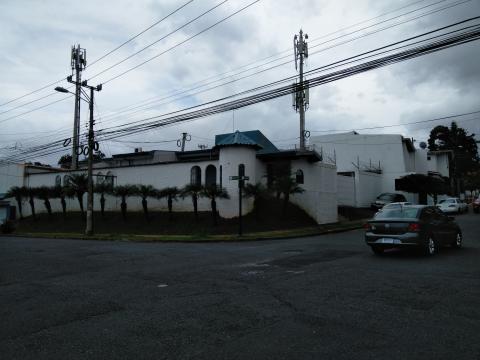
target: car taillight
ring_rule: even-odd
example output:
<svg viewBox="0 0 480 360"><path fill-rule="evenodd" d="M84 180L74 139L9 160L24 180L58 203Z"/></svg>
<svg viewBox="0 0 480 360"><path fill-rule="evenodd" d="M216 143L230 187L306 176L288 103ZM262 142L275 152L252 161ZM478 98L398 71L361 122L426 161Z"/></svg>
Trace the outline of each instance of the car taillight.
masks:
<svg viewBox="0 0 480 360"><path fill-rule="evenodd" d="M365 223L364 225L364 229L367 231L370 231L371 229L371 225L369 223Z"/></svg>
<svg viewBox="0 0 480 360"><path fill-rule="evenodd" d="M408 227L408 231L411 232L416 232L420 231L420 224L416 223L410 223Z"/></svg>

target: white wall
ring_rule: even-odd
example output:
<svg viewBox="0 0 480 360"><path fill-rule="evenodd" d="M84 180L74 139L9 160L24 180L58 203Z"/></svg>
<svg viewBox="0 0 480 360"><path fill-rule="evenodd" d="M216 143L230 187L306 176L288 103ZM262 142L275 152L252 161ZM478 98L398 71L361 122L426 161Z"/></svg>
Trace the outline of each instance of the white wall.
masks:
<svg viewBox="0 0 480 360"><path fill-rule="evenodd" d="M201 170L202 184L205 184L205 173L207 166L214 165L217 170L217 184L220 184L220 165L222 169L222 186L226 188L231 198L227 200L217 200L218 209L222 217L229 218L238 216L238 181L229 178L238 175L238 164L245 164L245 175L250 177L248 183L266 182L266 165L256 158L256 151L250 147L228 147L220 149L219 160L134 166L103 169L94 169L94 175L100 172L104 175L109 171L115 178L114 185L139 184L148 184L160 189L171 186L182 187L190 182L190 174L192 166L199 166ZM307 191L291 198L292 202L301 207L319 223L331 223L337 221L337 183L336 166L320 163L311 163L304 160L294 160L292 164L292 172L301 169L304 173L304 183L302 187ZM25 180L25 185L29 187L50 186L55 185L55 179L58 174L62 175L62 185L64 176L73 173L77 173L81 171L64 171L57 173L52 172L29 174ZM190 197L173 203L173 211L194 211ZM152 211L158 210L167 211L167 200L148 199L149 207ZM128 211L142 211L141 198L137 197L128 197L127 202ZM121 199L106 195L106 210L119 210ZM67 207L69 211L79 211L78 200L74 199L67 199ZM204 198L199 200L199 211L210 211L210 201ZM253 209L253 199L243 199L242 203L245 214ZM62 211L59 199L52 199L51 203L53 212L58 212ZM46 212L43 202L36 198L35 203L36 213ZM99 194L94 194L94 210L98 211L100 207L100 198ZM26 199L23 208L25 217L30 215L30 207ZM84 205L86 209L86 193L84 199Z"/></svg>
<svg viewBox="0 0 480 360"><path fill-rule="evenodd" d="M219 163L222 167L222 185L228 192L230 196L230 200L218 200L218 206L220 215L225 218L232 218L238 216L239 189L238 188L238 180L230 180L231 176L238 176L238 167L241 163L245 165L245 176L250 177L248 182L254 184L261 180L261 176L256 173L257 167L256 150L252 147L225 147L220 149L219 156ZM253 199L244 199L242 201L242 213L246 214L252 210L253 206Z"/></svg>
<svg viewBox="0 0 480 360"><path fill-rule="evenodd" d="M383 176L375 173L365 172L360 171L355 173L355 179L356 183L357 195L356 207L370 207L371 204L376 198L380 193L384 192L382 185L383 180Z"/></svg>
<svg viewBox="0 0 480 360"><path fill-rule="evenodd" d="M337 177L337 185L338 201L338 205L351 206L356 206L356 191L355 176L346 176L338 174Z"/></svg>
<svg viewBox="0 0 480 360"><path fill-rule="evenodd" d="M322 163L310 163L304 160L296 160L291 163L293 175L297 169L301 169L304 173L304 184L300 185L305 191L304 193L295 195L290 198L292 202L307 212L318 224L333 223L338 221L337 196L337 181L336 166Z"/></svg>
<svg viewBox="0 0 480 360"><path fill-rule="evenodd" d="M14 186L19 186L19 187L23 186L23 182L24 164L9 164L7 165L0 165L0 194L7 193L10 188Z"/></svg>

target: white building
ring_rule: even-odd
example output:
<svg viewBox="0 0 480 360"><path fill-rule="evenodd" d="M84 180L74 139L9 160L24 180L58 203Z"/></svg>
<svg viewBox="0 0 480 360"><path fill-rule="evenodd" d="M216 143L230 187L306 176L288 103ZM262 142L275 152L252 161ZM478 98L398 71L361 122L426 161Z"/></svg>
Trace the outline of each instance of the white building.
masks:
<svg viewBox="0 0 480 360"><path fill-rule="evenodd" d="M338 173L337 185L338 189L338 205L348 205L358 207L368 207L379 194L386 192L395 192L395 180L403 176L414 173L425 174L437 174L448 177L448 156L443 152L429 152L425 149L416 149L413 140L400 135L382 134L360 134L355 131L351 132L310 137L310 143L325 157L334 158ZM409 201L418 202L418 194L403 193Z"/></svg>
<svg viewBox="0 0 480 360"><path fill-rule="evenodd" d="M239 166L243 165L245 173L251 183L260 182L270 186L279 169L288 167L306 192L291 197L291 201L301 207L319 224L337 222L336 170L334 165L323 162L319 154L314 151L278 150L259 130L251 131L217 135L215 140L216 146L211 149L181 152L169 151L137 151L133 153L115 155L94 164L94 177L96 182L109 181L116 185L135 184L151 185L159 189L173 186L182 187L189 183L208 185L216 184L226 188L231 198L227 200L218 200L219 215L226 218L238 217L238 181L230 179L239 174ZM76 171L49 168L41 170L27 166L19 184L29 187L63 185L71 173L85 172L85 168ZM174 211L193 211L190 199L180 200L174 204ZM165 210L167 205L165 200L151 200L148 205L153 210ZM119 210L120 200L109 196L106 203L106 210ZM142 211L140 198L128 198L128 209ZM243 207L245 212L251 211L253 204L252 199L243 199ZM199 210L209 210L209 201L202 198L199 202ZM78 209L77 200L70 199L67 205L69 209ZM52 200L53 211L61 211L60 200ZM36 207L40 211L44 209L40 201ZM96 196L94 203L97 210L99 201ZM28 206L24 206L24 212L28 215Z"/></svg>

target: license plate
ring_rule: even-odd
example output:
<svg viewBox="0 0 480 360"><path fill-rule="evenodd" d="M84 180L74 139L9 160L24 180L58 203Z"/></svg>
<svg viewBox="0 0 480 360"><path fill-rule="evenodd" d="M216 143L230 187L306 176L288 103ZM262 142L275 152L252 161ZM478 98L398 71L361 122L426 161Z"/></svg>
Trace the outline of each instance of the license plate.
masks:
<svg viewBox="0 0 480 360"><path fill-rule="evenodd" d="M383 244L394 244L394 239L386 238L382 238L378 240L380 241L379 242Z"/></svg>

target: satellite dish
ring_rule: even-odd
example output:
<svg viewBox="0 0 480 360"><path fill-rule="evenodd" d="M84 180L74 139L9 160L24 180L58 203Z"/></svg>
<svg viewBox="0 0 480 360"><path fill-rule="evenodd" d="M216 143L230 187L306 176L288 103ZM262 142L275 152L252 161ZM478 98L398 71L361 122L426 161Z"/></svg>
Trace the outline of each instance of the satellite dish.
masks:
<svg viewBox="0 0 480 360"><path fill-rule="evenodd" d="M422 141L419 145L421 149L426 149L427 146L426 142Z"/></svg>

